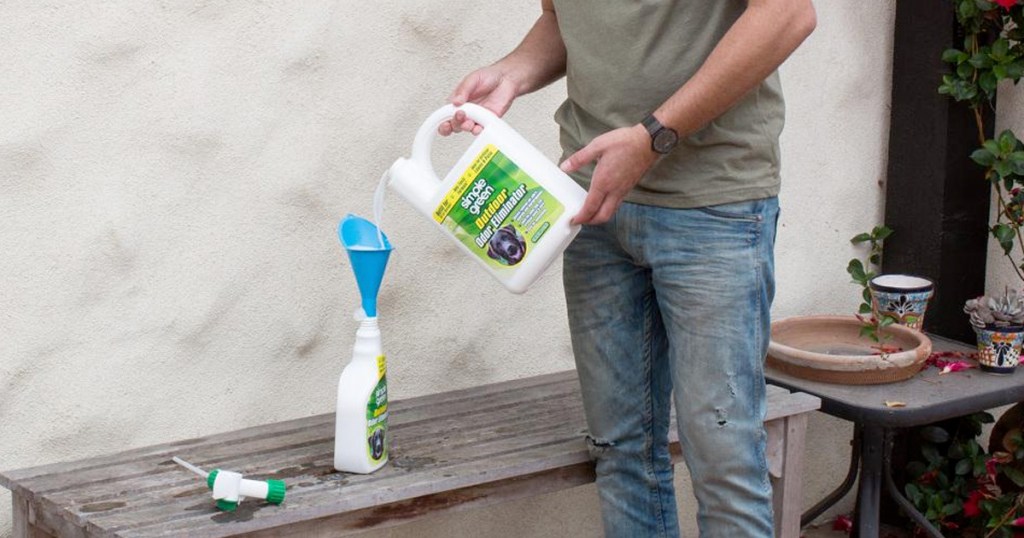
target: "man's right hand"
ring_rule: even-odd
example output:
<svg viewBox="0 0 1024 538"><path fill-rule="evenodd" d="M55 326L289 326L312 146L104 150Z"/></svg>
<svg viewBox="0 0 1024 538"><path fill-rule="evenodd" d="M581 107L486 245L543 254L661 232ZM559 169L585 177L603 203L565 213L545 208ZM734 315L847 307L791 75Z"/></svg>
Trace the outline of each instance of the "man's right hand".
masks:
<svg viewBox="0 0 1024 538"><path fill-rule="evenodd" d="M517 85L503 68L497 63L472 72L461 81L449 98L450 103L459 106L471 102L481 105L501 117L507 112L517 95ZM484 128L466 116L465 112L459 110L452 119L442 123L438 128L439 135L447 136L454 133L466 131L478 135Z"/></svg>

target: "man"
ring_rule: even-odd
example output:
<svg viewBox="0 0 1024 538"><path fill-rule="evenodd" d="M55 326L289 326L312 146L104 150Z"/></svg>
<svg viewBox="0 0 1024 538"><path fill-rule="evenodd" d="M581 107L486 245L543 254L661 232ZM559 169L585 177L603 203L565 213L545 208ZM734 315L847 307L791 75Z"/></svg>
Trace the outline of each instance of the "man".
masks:
<svg viewBox="0 0 1024 538"><path fill-rule="evenodd" d="M454 90L452 103L476 102L503 116L515 98L567 76L568 98L556 113L564 153L561 167L589 190L585 203L572 222L585 226L564 255L564 281L574 353L580 379L606 535L618 537L675 536L679 534L667 437L671 401L676 404L681 443L698 502L698 523L702 537L770 537L773 531L771 492L765 456L763 359L769 337L769 311L774 292L773 248L778 212L779 146L784 110L777 68L812 31L817 21L810 0L619 0L542 0L542 14L517 48L503 59L469 74ZM441 134L482 129L461 112L438 128Z"/></svg>

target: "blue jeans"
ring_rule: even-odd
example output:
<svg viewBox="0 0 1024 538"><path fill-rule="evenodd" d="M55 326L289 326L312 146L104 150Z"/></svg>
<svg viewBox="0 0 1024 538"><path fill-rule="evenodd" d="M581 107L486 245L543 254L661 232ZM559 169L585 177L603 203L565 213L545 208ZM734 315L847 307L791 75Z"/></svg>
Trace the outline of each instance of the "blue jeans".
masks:
<svg viewBox="0 0 1024 538"><path fill-rule="evenodd" d="M598 488L606 537L679 536L679 530L668 441L671 403L675 402L680 441L698 503L700 537L772 537L773 531L772 497L765 454L765 386L763 364L770 333L770 307L774 292L773 250L779 203L773 198L693 209L672 209L624 203L608 224L585 227L565 252L563 273L573 347L589 431L588 444L596 463Z"/></svg>

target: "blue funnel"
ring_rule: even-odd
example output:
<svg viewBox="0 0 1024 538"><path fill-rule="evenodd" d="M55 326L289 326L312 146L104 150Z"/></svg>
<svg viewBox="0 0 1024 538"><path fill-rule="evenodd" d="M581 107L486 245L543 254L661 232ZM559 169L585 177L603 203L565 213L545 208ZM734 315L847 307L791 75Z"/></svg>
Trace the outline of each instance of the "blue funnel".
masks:
<svg viewBox="0 0 1024 538"><path fill-rule="evenodd" d="M362 307L367 317L377 317L376 305L378 292L392 247L386 236L378 232L378 228L372 223L363 218L349 214L339 224L339 237L349 256L362 299Z"/></svg>

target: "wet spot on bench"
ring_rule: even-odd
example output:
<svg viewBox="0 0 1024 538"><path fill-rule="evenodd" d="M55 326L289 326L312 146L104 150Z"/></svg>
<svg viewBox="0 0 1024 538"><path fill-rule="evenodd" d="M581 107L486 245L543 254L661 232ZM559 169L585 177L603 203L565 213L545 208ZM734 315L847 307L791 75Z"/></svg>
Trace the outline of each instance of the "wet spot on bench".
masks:
<svg viewBox="0 0 1024 538"><path fill-rule="evenodd" d="M390 460L392 465L397 468L410 471L420 469L436 463L436 459L431 457L404 457L398 457Z"/></svg>
<svg viewBox="0 0 1024 538"><path fill-rule="evenodd" d="M315 477L330 474L336 472L332 465L318 466L313 463L307 463L297 466L285 467L267 475L260 475L260 479L274 479L283 480L287 478L292 478L302 476L308 476Z"/></svg>
<svg viewBox="0 0 1024 538"><path fill-rule="evenodd" d="M218 523L222 523L243 522L252 520L255 513L259 511L264 505L258 501L247 503L244 502L239 504L236 510L229 512L222 511L212 516L211 520Z"/></svg>
<svg viewBox="0 0 1024 538"><path fill-rule="evenodd" d="M88 504L81 507L80 512L87 513L91 513L105 511L123 507L127 504L124 502L104 502Z"/></svg>

